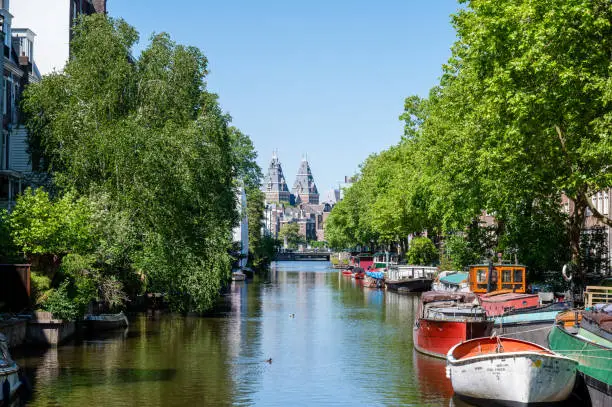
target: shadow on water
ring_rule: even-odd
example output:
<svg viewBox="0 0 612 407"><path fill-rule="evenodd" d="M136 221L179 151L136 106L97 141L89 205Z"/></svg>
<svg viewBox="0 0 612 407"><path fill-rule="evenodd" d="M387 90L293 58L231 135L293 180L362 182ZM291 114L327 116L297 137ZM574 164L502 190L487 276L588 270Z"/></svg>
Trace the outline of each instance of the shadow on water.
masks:
<svg viewBox="0 0 612 407"><path fill-rule="evenodd" d="M130 384L142 382L154 382L169 381L173 380L177 373L177 369L148 369L126 368L87 368L63 367L56 369L53 373L59 377L60 376L65 380L69 381L71 387L88 387L106 385ZM26 376L29 372L25 370Z"/></svg>

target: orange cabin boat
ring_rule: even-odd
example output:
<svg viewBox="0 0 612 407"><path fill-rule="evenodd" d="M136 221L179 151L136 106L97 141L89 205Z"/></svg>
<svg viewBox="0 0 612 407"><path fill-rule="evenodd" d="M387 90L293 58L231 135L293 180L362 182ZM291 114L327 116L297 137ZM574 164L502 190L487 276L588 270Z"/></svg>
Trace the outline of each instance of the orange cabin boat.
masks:
<svg viewBox="0 0 612 407"><path fill-rule="evenodd" d="M469 281L470 291L477 294L483 294L494 291L509 290L505 292L526 293L526 267L522 265L498 264L487 265L483 264L479 265L473 265L469 267Z"/></svg>
<svg viewBox="0 0 612 407"><path fill-rule="evenodd" d="M481 304L489 316L498 316L514 310L529 309L539 306L539 296L536 294L528 294L526 280L526 267L522 265L512 264L491 264L470 265L468 278L470 290L479 296Z"/></svg>

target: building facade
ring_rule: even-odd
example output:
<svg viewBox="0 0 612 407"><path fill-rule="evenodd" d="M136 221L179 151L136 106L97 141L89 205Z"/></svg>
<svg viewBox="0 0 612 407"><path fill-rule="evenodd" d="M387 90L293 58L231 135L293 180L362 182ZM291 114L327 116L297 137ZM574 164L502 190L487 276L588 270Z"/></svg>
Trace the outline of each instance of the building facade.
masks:
<svg viewBox="0 0 612 407"><path fill-rule="evenodd" d="M14 26L30 28L37 36L37 63L42 75L62 70L69 58L70 53L69 46L72 35L72 28L78 16L99 13L107 13L106 0L11 0L11 12L14 17Z"/></svg>
<svg viewBox="0 0 612 407"><path fill-rule="evenodd" d="M265 194L265 199L267 203L290 203L291 199L291 195L284 177L281 164L275 152L274 153L267 172L263 185L263 191Z"/></svg>
<svg viewBox="0 0 612 407"><path fill-rule="evenodd" d="M28 136L19 107L22 93L29 83L40 81L41 75L61 70L69 57L69 43L75 18L82 14L90 14L96 12L106 13L106 0L0 0L0 27L4 50L1 64L3 79L0 83L2 123L0 138L0 208L10 209L14 206L16 197L28 186L37 184L39 180L33 171L31 158L28 152ZM41 73L40 64L44 67Z"/></svg>
<svg viewBox="0 0 612 407"><path fill-rule="evenodd" d="M299 234L309 241L325 241L324 225L335 201L319 203L320 198L308 160L303 159L299 167L291 193L288 189L277 154L273 154L262 188L266 198L265 223L264 233L276 237L284 224L295 223L299 225Z"/></svg>
<svg viewBox="0 0 612 407"><path fill-rule="evenodd" d="M319 194L308 162L306 158L303 158L297 173L295 181L292 190L292 203L295 204L319 204Z"/></svg>
<svg viewBox="0 0 612 407"><path fill-rule="evenodd" d="M591 210L587 206L583 233L591 235L597 232L603 234L602 238L605 244L604 252L596 253L588 248L584 249L589 252L583 253L587 256L598 256L602 257L606 260L608 274L612 268L612 256L610 256L610 248L612 248L612 228L602 222L594 216ZM608 188L594 194L590 197L591 203L597 210L601 214L605 216L610 217L612 213L612 203L610 198L612 197L612 188ZM568 214L573 212L575 208L574 202L563 194L561 200L562 210Z"/></svg>
<svg viewBox="0 0 612 407"><path fill-rule="evenodd" d="M2 96L0 100L0 112L2 116L2 127L0 131L0 208L11 209L18 194L22 192L24 188L32 182L31 175L31 167L27 144L28 136L19 107L22 92L29 83L39 81L40 77L34 58L35 32L28 27L19 28L14 25L14 17L8 8L19 1L0 0L0 34L3 44L3 53L1 65L3 76L0 82L0 92Z"/></svg>

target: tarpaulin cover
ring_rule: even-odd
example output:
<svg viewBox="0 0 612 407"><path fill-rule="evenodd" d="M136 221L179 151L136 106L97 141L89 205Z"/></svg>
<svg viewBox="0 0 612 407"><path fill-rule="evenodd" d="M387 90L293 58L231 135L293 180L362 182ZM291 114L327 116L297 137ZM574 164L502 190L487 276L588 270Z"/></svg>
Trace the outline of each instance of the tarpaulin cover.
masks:
<svg viewBox="0 0 612 407"><path fill-rule="evenodd" d="M369 277L376 279L383 279L384 277L384 272L366 272L366 275Z"/></svg>

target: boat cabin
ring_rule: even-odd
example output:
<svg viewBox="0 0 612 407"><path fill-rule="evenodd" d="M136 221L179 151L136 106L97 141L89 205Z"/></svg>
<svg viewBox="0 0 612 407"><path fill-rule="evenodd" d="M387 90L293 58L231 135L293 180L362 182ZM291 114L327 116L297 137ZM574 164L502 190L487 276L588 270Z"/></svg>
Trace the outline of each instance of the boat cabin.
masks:
<svg viewBox="0 0 612 407"><path fill-rule="evenodd" d="M374 260L372 259L374 259L372 255L368 253L361 253L350 257L352 258L351 259L351 265L355 267L360 267L367 271L368 267L373 266Z"/></svg>
<svg viewBox="0 0 612 407"><path fill-rule="evenodd" d="M481 264L469 266L469 286L471 292L481 294L495 291L508 290L508 292L521 293L526 293L527 289L526 280L526 267L522 265L512 264Z"/></svg>
<svg viewBox="0 0 612 407"><path fill-rule="evenodd" d="M397 266L398 262L398 256L396 253L384 252L378 252L373 255L373 262L372 269L383 269L388 268L392 266Z"/></svg>
<svg viewBox="0 0 612 407"><path fill-rule="evenodd" d="M431 291L422 294L419 312L419 317L434 320L477 320L486 319L486 312L478 303L476 295L469 292L439 292Z"/></svg>

